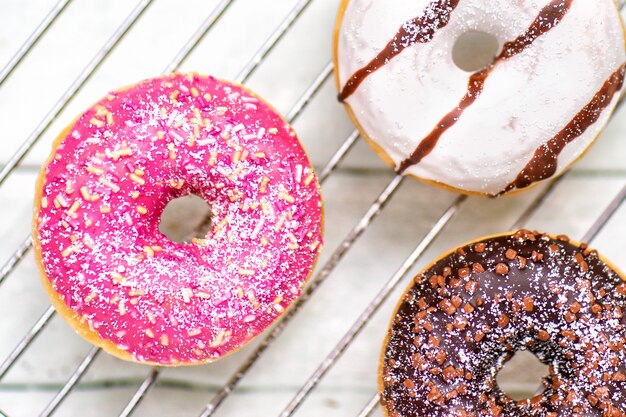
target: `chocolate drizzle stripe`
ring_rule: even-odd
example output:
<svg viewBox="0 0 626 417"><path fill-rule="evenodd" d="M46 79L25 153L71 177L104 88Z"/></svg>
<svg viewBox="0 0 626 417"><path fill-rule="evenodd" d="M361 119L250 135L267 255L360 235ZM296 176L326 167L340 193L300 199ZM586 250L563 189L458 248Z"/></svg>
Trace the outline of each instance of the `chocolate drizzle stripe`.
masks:
<svg viewBox="0 0 626 417"><path fill-rule="evenodd" d="M598 120L604 109L608 107L615 95L623 87L626 64L622 64L605 82L601 88L587 105L559 132L547 142L541 145L535 152L532 158L521 171L514 182L508 185L501 194L514 189L526 188L533 183L549 178L555 174L559 155L568 144L580 136L593 124Z"/></svg>
<svg viewBox="0 0 626 417"><path fill-rule="evenodd" d="M542 9L537 17L525 32L514 40L504 44L502 51L487 68L472 74L469 79L467 92L458 105L441 119L435 128L421 140L417 147L410 156L401 162L397 170L400 174L411 166L417 164L434 149L442 135L457 122L465 110L474 103L483 92L486 80L499 63L509 59L519 54L533 44L536 39L548 32L559 24L570 9L573 0L552 0L547 6Z"/></svg>
<svg viewBox="0 0 626 417"><path fill-rule="evenodd" d="M436 31L446 26L449 22L451 17L451 13L457 6L460 0L439 0L430 3L422 14L422 15L404 23L392 39L379 54L365 66L353 74L349 79L338 96L339 101L344 101L355 92L358 87L369 75L385 65L404 50L418 43L427 43L432 40Z"/></svg>

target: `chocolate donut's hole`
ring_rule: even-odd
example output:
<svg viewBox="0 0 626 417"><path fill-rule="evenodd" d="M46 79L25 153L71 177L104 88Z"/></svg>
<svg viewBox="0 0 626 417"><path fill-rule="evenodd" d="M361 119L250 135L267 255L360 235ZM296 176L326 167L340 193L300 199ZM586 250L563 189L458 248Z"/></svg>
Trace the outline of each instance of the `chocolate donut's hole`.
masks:
<svg viewBox="0 0 626 417"><path fill-rule="evenodd" d="M161 216L159 226L159 230L169 239L175 242L182 243L189 243L195 238L204 238L211 227L211 223L210 208L204 199L194 194L184 196L174 199L168 203Z"/></svg>
<svg viewBox="0 0 626 417"><path fill-rule="evenodd" d="M534 397L539 394L542 388L542 381L549 373L549 367L543 363L532 353L528 351L518 351L504 366L497 375L496 381L501 390L510 398L516 401L526 400Z"/></svg>
<svg viewBox="0 0 626 417"><path fill-rule="evenodd" d="M488 33L477 31L468 31L461 35L454 44L452 51L452 58L454 63L461 69L468 72L474 72L485 68L491 64L498 53L499 49L499 43L496 37Z"/></svg>

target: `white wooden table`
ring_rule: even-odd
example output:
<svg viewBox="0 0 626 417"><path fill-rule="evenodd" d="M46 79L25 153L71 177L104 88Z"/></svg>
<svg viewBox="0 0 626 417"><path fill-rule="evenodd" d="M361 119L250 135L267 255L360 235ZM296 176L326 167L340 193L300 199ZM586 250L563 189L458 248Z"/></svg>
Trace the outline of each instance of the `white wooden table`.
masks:
<svg viewBox="0 0 626 417"><path fill-rule="evenodd" d="M273 416L277 415L458 195L407 180L317 291L217 411L216 416ZM30 229L35 178L56 134L80 111L110 90L160 73L219 2L215 0L156 0L0 188L0 265L11 257ZM0 89L0 164L5 164L30 133L137 3L129 0L74 0L53 26ZM295 415L311 417L355 416L375 393L379 351L394 304L412 276L442 251L479 236L509 230L517 218L543 189L538 189L517 196L495 200L470 197L370 322ZM626 108L622 110L587 156L567 175L529 220L528 227L580 238L626 183ZM330 60L332 31L338 0L314 0L246 84L286 113ZM39 415L91 347L56 316L0 382L0 408L13 417ZM182 65L182 70L196 71L233 79L294 5L297 0L237 0ZM323 186L326 209L326 248L319 265L323 265L394 175L365 145L359 141ZM256 346L252 345L214 365L165 370L133 415L196 416ZM149 371L148 367L125 363L102 353L55 414L61 416L118 416ZM0 286L0 362L7 356L49 305L40 283L31 252ZM326 81L294 125L317 168L321 170L353 129L337 99L333 81ZM53 0L0 0L0 66L4 65L57 1ZM618 266L626 270L626 208L620 208L592 244ZM506 383L510 390L533 388L538 382L517 368Z"/></svg>

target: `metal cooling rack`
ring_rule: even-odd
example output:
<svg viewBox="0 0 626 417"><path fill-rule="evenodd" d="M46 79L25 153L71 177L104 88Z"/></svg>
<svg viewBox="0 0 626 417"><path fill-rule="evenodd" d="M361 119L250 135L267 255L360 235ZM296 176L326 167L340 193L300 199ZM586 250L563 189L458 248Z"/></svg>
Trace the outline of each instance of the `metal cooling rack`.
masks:
<svg viewBox="0 0 626 417"><path fill-rule="evenodd" d="M395 175L351 230L336 247L326 249L330 254L325 262L318 267L300 299L286 312L275 326L260 337L261 341L249 354L241 354L239 367L213 397L207 394L207 406L197 412L202 417L212 416L245 378L249 371L281 335L289 323L301 311L321 285L328 279L341 261L391 200L405 180ZM468 196L458 196L441 214L424 237L419 240L411 253L384 285L380 291L292 398L281 413L281 417L297 415L299 408L316 388L328 371L332 369L400 283L410 281L409 273L427 250L468 202ZM89 81L91 77L140 19L144 13L156 0L141 0L57 101L0 171L0 188L69 104ZM262 44L233 81L244 83L249 79L305 12L314 0L294 0L292 9L286 11L282 21ZM0 72L0 88L14 72L73 0L59 0ZM229 11L235 0L221 0L215 5L201 25L166 67L164 73L175 71L183 64L194 50ZM0 359L0 382L14 365L27 353L34 340L45 330L56 313L50 306L32 326L9 355ZM100 349L93 347L77 366L65 384L57 393L40 415L50 416L60 409L98 357ZM328 63L310 83L285 117L292 123L299 118L316 95L331 77L333 68L329 58ZM131 416L143 400L148 400L150 390L159 380L162 368L154 367L140 384L119 416ZM341 144L324 167L318 170L322 184L330 178L360 138L354 130ZM544 186L510 228L523 227L560 185L566 175ZM590 242L597 236L626 198L626 184L580 240ZM0 288L19 264L30 252L33 242L28 234L0 269ZM362 417L370 416L378 404L378 395L373 392L371 399L358 415ZM624 1L619 6L624 9Z"/></svg>

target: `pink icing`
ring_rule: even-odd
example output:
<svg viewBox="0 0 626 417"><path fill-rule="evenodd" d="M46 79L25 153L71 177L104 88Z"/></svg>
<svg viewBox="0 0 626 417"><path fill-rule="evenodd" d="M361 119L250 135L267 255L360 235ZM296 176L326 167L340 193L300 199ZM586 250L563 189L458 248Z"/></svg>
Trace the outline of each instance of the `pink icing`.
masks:
<svg viewBox="0 0 626 417"><path fill-rule="evenodd" d="M110 94L77 119L46 165L36 231L40 244L42 266L53 287L67 305L101 337L129 353L136 361L172 364L212 361L238 348L268 327L299 295L321 248L321 204L318 181L293 131L272 108L243 88L210 77L178 74L144 81L130 88ZM192 193L202 196L211 206L213 227L204 239L182 244L171 241L158 230L161 213L171 199Z"/></svg>

